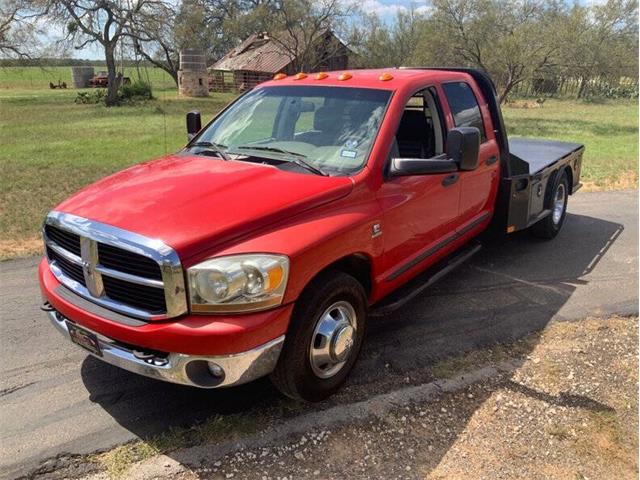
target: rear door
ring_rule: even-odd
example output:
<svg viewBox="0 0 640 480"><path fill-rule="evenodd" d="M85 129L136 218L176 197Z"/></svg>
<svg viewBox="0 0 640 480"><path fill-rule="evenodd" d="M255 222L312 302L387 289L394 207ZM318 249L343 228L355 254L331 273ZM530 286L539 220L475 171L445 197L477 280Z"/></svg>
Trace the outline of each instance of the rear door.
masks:
<svg viewBox="0 0 640 480"><path fill-rule="evenodd" d="M477 127L481 134L481 141L478 168L472 171L459 171L461 183L459 210L460 223L459 230L470 231L486 223L492 217L499 178L499 149L494 133L488 108L480 91L470 82L456 81L443 83L442 88L446 100L447 122L449 129L456 127L467 126Z"/></svg>

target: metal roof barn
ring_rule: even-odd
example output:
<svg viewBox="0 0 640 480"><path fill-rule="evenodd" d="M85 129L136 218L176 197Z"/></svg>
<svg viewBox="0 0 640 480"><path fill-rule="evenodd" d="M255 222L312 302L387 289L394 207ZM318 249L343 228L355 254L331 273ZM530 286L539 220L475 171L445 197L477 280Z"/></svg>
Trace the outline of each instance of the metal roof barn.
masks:
<svg viewBox="0 0 640 480"><path fill-rule="evenodd" d="M210 90L217 91L243 91L271 78L277 73L283 72L289 74L295 73L296 57L279 42L270 37L267 32L252 35L238 46L228 52L225 56L209 67L210 76L209 81ZM346 69L348 65L348 49L331 31L327 31L318 37L320 62L313 70L333 70ZM329 49L332 41L337 41L337 48Z"/></svg>

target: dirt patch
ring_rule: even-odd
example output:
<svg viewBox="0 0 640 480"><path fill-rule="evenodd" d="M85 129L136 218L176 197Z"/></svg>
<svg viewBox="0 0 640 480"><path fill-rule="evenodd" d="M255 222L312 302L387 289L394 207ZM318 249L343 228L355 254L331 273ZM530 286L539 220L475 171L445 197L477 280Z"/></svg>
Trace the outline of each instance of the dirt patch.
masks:
<svg viewBox="0 0 640 480"><path fill-rule="evenodd" d="M23 257L39 255L43 254L43 248L42 239L38 236L33 238L18 240L0 240L0 260L4 260Z"/></svg>
<svg viewBox="0 0 640 480"><path fill-rule="evenodd" d="M503 375L456 392L442 395L433 401L397 407L392 414L327 430L311 431L289 443L251 450L242 450L178 475L183 479L370 478L419 478L423 479L500 478L637 479L638 431L637 319L615 318L554 324L541 334L529 338L537 344L514 375ZM507 357L510 348L506 347L498 357ZM471 362L454 366L478 367ZM493 356L482 355L479 360L492 360ZM452 372L448 366L440 371L447 375Z"/></svg>
<svg viewBox="0 0 640 480"><path fill-rule="evenodd" d="M88 478L95 480L120 478L155 479L270 479L395 478L420 479L500 478L637 479L638 427L638 318L614 317L551 324L547 329L508 345L498 345L439 362L412 376L432 379L426 385L397 385L394 392L368 397L365 408L348 402L326 410L304 406L268 418L240 415L213 420L186 430L176 430L149 442L134 442L107 452L68 462L49 465L30 478ZM294 424L301 425L285 434L272 435L272 428ZM434 392L428 396L404 394L425 387ZM366 413L355 415L344 413L353 407Z"/></svg>
<svg viewBox="0 0 640 480"><path fill-rule="evenodd" d="M616 178L604 178L596 181L582 180L583 186L582 191L590 192L597 191L629 190L636 190L638 187L638 173L632 170L630 170L621 172Z"/></svg>
<svg viewBox="0 0 640 480"><path fill-rule="evenodd" d="M546 99L541 98L534 100L511 100L506 102L505 107L510 108L523 109L542 108L546 100Z"/></svg>

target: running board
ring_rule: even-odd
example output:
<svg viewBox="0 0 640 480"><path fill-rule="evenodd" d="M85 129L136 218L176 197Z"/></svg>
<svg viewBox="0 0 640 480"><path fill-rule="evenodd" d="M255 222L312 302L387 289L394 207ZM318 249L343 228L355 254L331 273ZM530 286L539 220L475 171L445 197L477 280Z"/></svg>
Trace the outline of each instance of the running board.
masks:
<svg viewBox="0 0 640 480"><path fill-rule="evenodd" d="M368 316L377 317L386 315L400 308L420 294L429 287L475 255L483 246L477 242L472 242L470 245L455 253L434 265L418 276L399 288L377 304L373 305Z"/></svg>

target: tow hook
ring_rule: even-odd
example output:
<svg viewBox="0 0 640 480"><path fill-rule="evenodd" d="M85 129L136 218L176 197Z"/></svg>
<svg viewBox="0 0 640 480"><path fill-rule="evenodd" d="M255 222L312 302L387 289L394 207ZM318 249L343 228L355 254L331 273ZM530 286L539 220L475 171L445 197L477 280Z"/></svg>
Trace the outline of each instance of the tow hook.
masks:
<svg viewBox="0 0 640 480"><path fill-rule="evenodd" d="M50 312L55 311L55 310L51 304L47 301L45 301L40 307L41 310L46 312Z"/></svg>

